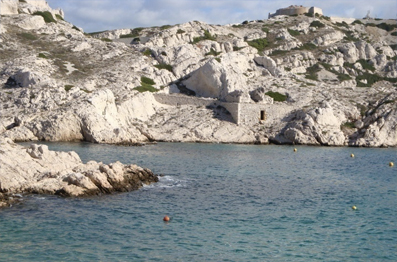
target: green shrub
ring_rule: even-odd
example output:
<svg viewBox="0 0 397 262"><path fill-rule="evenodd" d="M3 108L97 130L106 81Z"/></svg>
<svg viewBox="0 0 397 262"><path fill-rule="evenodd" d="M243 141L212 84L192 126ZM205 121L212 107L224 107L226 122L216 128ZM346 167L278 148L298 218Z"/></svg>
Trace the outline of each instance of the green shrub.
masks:
<svg viewBox="0 0 397 262"><path fill-rule="evenodd" d="M119 36L121 37L119 38L133 38L137 36L133 34L124 34Z"/></svg>
<svg viewBox="0 0 397 262"><path fill-rule="evenodd" d="M57 20L61 20L64 21L63 17L58 14L54 15L56 16Z"/></svg>
<svg viewBox="0 0 397 262"><path fill-rule="evenodd" d="M196 37L193 38L193 40L192 44L195 44L203 40L207 40L216 41L216 37L212 36L209 32L208 30L204 30L204 36Z"/></svg>
<svg viewBox="0 0 397 262"><path fill-rule="evenodd" d="M262 27L262 31L268 33L269 33L269 28L267 27Z"/></svg>
<svg viewBox="0 0 397 262"><path fill-rule="evenodd" d="M102 41L107 42L114 42L110 39L108 38L101 38Z"/></svg>
<svg viewBox="0 0 397 262"><path fill-rule="evenodd" d="M353 25L358 24L363 24L360 20L356 20L352 23Z"/></svg>
<svg viewBox="0 0 397 262"><path fill-rule="evenodd" d="M300 35L300 32L296 30L290 29L288 29L288 33L289 32L291 36L296 36Z"/></svg>
<svg viewBox="0 0 397 262"><path fill-rule="evenodd" d="M307 68L307 72L305 76L308 79L318 81L318 75L317 73L322 70L321 69L319 65L320 64L316 64L312 66Z"/></svg>
<svg viewBox="0 0 397 262"><path fill-rule="evenodd" d="M393 29L397 28L397 24L389 24L382 22L384 23L377 24L376 27L380 28L389 32L395 30Z"/></svg>
<svg viewBox="0 0 397 262"><path fill-rule="evenodd" d="M259 53L260 52L263 52L265 49L269 44L267 39L266 38L262 38L260 39L256 39L251 41L247 41L248 45L257 49Z"/></svg>
<svg viewBox="0 0 397 262"><path fill-rule="evenodd" d="M38 15L43 17L46 23L55 23L57 22L49 11L40 12L42 11L38 11L32 14L34 15Z"/></svg>
<svg viewBox="0 0 397 262"><path fill-rule="evenodd" d="M340 27L343 27L348 28L349 27L347 23L343 21L342 23L336 22L336 25Z"/></svg>
<svg viewBox="0 0 397 262"><path fill-rule="evenodd" d="M211 52L206 53L205 56L206 56L210 55L217 56L222 53L220 52L216 52L212 47L210 51Z"/></svg>
<svg viewBox="0 0 397 262"><path fill-rule="evenodd" d="M302 46L294 48L293 50L313 50L317 49L317 46L315 44L311 43L304 43Z"/></svg>
<svg viewBox="0 0 397 262"><path fill-rule="evenodd" d="M143 55L150 57L152 55L152 51L149 49L145 49L145 51L143 51Z"/></svg>
<svg viewBox="0 0 397 262"><path fill-rule="evenodd" d="M136 90L140 92L147 92L145 91L151 92L155 92L159 91L159 90L150 85L141 85L143 86L139 86L133 89Z"/></svg>
<svg viewBox="0 0 397 262"><path fill-rule="evenodd" d="M75 86L71 85L65 85L64 88L67 93L69 91Z"/></svg>
<svg viewBox="0 0 397 262"><path fill-rule="evenodd" d="M157 65L153 65L157 68L160 69L165 69L171 72L173 72L173 67L171 65L163 63L161 63Z"/></svg>
<svg viewBox="0 0 397 262"><path fill-rule="evenodd" d="M215 60L220 63L221 63L221 58L217 57L216 56Z"/></svg>
<svg viewBox="0 0 397 262"><path fill-rule="evenodd" d="M143 76L141 76L141 82L142 84L155 85L155 82L150 78Z"/></svg>
<svg viewBox="0 0 397 262"><path fill-rule="evenodd" d="M352 129L356 128L354 122L346 121L348 122L343 123L342 126L343 127L347 128Z"/></svg>
<svg viewBox="0 0 397 262"><path fill-rule="evenodd" d="M171 25L164 25L160 27L160 30L164 30L168 29L172 27Z"/></svg>
<svg viewBox="0 0 397 262"><path fill-rule="evenodd" d="M376 82L383 80L383 78L375 74L366 73L366 72L362 74L357 76L356 79L357 83L357 87L370 87ZM365 80L367 81L366 85L363 81Z"/></svg>
<svg viewBox="0 0 397 262"><path fill-rule="evenodd" d="M337 77L340 82L348 80L351 80L352 79L350 75L340 73L336 73L337 75Z"/></svg>
<svg viewBox="0 0 397 262"><path fill-rule="evenodd" d="M185 31L181 29L178 29L177 32L177 34L181 34L185 33Z"/></svg>
<svg viewBox="0 0 397 262"><path fill-rule="evenodd" d="M79 28L73 25L72 29L79 31L81 31Z"/></svg>
<svg viewBox="0 0 397 262"><path fill-rule="evenodd" d="M273 98L275 102L276 101L279 102L283 102L287 100L287 96L282 94L278 92L269 91L265 93L267 95Z"/></svg>
<svg viewBox="0 0 397 262"><path fill-rule="evenodd" d="M39 53L38 57L41 58L48 59L48 57L43 53Z"/></svg>
<svg viewBox="0 0 397 262"><path fill-rule="evenodd" d="M153 86L156 83L153 80L147 77L143 76L141 76L141 86L139 86L135 88L134 89L140 92L147 92L145 91L151 92L155 92L160 91Z"/></svg>
<svg viewBox="0 0 397 262"><path fill-rule="evenodd" d="M24 32L17 35L19 35L19 36L25 39L30 40L35 40L39 39L34 35L29 33Z"/></svg>
<svg viewBox="0 0 397 262"><path fill-rule="evenodd" d="M314 21L310 24L310 27L322 28L326 26L325 25L319 21L316 20Z"/></svg>
<svg viewBox="0 0 397 262"><path fill-rule="evenodd" d="M397 36L397 31L393 32L390 34L393 36Z"/></svg>
<svg viewBox="0 0 397 262"><path fill-rule="evenodd" d="M362 65L363 69L369 70L373 72L374 70L375 72L375 70L374 66L370 64L367 60L361 59L356 62L358 62Z"/></svg>

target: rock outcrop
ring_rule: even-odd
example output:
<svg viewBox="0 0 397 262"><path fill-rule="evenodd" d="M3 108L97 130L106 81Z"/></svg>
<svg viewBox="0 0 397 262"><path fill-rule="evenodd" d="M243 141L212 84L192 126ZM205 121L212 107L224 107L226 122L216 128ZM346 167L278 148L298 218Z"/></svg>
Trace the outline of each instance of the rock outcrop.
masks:
<svg viewBox="0 0 397 262"><path fill-rule="evenodd" d="M23 194L54 194L64 196L81 196L107 194L114 192L124 192L138 189L145 185L158 181L158 177L148 169L133 165L124 165L119 162L108 164L99 163L94 161L83 164L78 155L74 152L60 152L50 151L46 145L37 145L33 144L28 148L18 145L7 139L1 139L0 144L1 148L0 153L0 207L10 204L17 200Z"/></svg>
<svg viewBox="0 0 397 262"><path fill-rule="evenodd" d="M63 20L63 11L51 9L45 1L23 1L1 0L2 22L0 26L0 136L15 141L45 140L52 141L87 141L95 143L138 144L155 141L242 143L291 143L342 146L396 146L396 80L397 75L395 21L390 20L356 21L327 19L327 17L288 16L221 26L197 21L171 26L115 30L85 35L82 30ZM52 17L48 22L48 11ZM151 93L156 91L161 97Z"/></svg>

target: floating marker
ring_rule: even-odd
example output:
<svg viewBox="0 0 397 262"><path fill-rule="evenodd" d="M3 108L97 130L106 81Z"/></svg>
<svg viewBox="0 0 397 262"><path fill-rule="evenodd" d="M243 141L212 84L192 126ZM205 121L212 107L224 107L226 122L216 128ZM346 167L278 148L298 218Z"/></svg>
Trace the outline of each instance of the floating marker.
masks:
<svg viewBox="0 0 397 262"><path fill-rule="evenodd" d="M394 165L393 161L392 163L391 161L389 164L390 167L393 167Z"/></svg>
<svg viewBox="0 0 397 262"><path fill-rule="evenodd" d="M353 158L355 157L354 154L349 155Z"/></svg>
<svg viewBox="0 0 397 262"><path fill-rule="evenodd" d="M171 219L167 216L165 216L163 219L163 221L167 222Z"/></svg>
<svg viewBox="0 0 397 262"><path fill-rule="evenodd" d="M297 152L297 148L293 148L295 149L292 151Z"/></svg>
<svg viewBox="0 0 397 262"><path fill-rule="evenodd" d="M358 208L356 206L352 206L352 209L355 210Z"/></svg>

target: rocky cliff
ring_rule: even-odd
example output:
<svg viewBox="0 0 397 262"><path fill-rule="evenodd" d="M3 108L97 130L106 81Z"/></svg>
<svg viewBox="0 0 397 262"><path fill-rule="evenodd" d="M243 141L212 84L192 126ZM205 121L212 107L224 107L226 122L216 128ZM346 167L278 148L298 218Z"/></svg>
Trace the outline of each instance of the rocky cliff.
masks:
<svg viewBox="0 0 397 262"><path fill-rule="evenodd" d="M123 29L89 34L64 20L62 11L28 1L0 0L7 11L1 18L0 33L0 136L16 141L42 140L55 141L83 140L97 143L136 144L152 141L251 143L286 143L341 146L397 146L397 120L396 103L397 55L396 20L391 20L333 20L329 17L291 16L280 16L260 21L248 21L232 25L211 25L196 21L178 25L147 28ZM158 93L170 96L166 99L158 99ZM248 116L258 121L244 121Z"/></svg>

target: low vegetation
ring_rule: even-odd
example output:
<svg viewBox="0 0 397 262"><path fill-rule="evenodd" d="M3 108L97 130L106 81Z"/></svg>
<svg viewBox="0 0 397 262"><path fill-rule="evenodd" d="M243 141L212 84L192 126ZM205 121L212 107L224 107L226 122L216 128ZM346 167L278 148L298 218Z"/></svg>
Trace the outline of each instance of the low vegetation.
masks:
<svg viewBox="0 0 397 262"><path fill-rule="evenodd" d="M32 14L35 15L41 16L43 17L45 22L48 23L57 23L56 19L54 18L52 14L48 11L40 12L42 11L38 11Z"/></svg>
<svg viewBox="0 0 397 262"><path fill-rule="evenodd" d="M154 65L155 67L159 69L163 69L167 70L171 72L173 72L173 67L171 65L163 63L159 63L161 64Z"/></svg>
<svg viewBox="0 0 397 262"><path fill-rule="evenodd" d="M251 41L247 41L248 45L257 49L260 53L264 51L266 47L270 46L269 45L269 43L267 39L265 38L259 38L261 39L256 39Z"/></svg>
<svg viewBox="0 0 397 262"><path fill-rule="evenodd" d="M205 56L206 56L210 55L217 56L223 52L217 52L212 48L211 48L210 52L206 53Z"/></svg>
<svg viewBox="0 0 397 262"><path fill-rule="evenodd" d="M311 22L310 27L322 28L325 27L325 24L324 24L319 21L315 20L316 21Z"/></svg>
<svg viewBox="0 0 397 262"><path fill-rule="evenodd" d="M155 92L160 91L154 87L155 83L152 79L144 76L141 76L141 85L133 89L136 90L140 92Z"/></svg>
<svg viewBox="0 0 397 262"><path fill-rule="evenodd" d="M65 85L64 88L66 92L68 92L75 86L73 85Z"/></svg>
<svg viewBox="0 0 397 262"><path fill-rule="evenodd" d="M216 41L216 37L211 35L209 31L208 30L204 30L204 36L196 37L193 38L193 40L192 44L195 44L203 40L207 40Z"/></svg>
<svg viewBox="0 0 397 262"><path fill-rule="evenodd" d="M267 95L273 98L275 100L273 101L279 102L283 102L287 100L287 96L282 94L278 92L269 91L265 93Z"/></svg>

